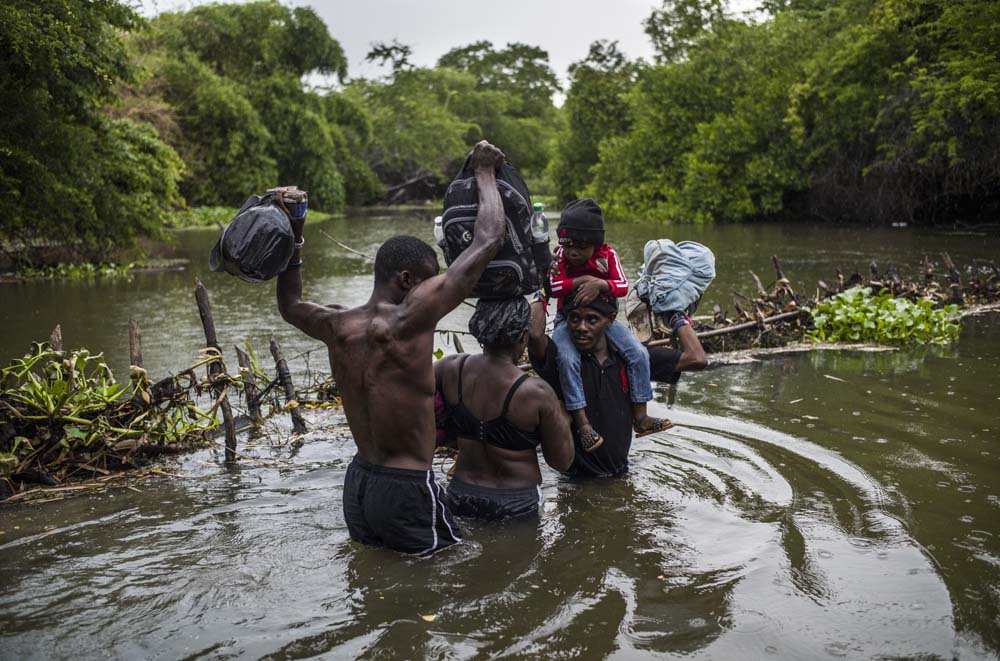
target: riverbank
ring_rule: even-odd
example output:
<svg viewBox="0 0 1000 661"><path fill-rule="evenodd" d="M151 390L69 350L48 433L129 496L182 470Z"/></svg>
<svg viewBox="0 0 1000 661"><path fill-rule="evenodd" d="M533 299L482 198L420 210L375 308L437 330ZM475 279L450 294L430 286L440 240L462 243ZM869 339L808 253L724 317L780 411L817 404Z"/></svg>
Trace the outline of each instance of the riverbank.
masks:
<svg viewBox="0 0 1000 661"><path fill-rule="evenodd" d="M169 230L181 230L201 228L216 228L227 225L240 209L236 207L193 207L177 213L173 215L167 225ZM316 210L309 210L307 217L307 223L320 223L342 214L332 214Z"/></svg>

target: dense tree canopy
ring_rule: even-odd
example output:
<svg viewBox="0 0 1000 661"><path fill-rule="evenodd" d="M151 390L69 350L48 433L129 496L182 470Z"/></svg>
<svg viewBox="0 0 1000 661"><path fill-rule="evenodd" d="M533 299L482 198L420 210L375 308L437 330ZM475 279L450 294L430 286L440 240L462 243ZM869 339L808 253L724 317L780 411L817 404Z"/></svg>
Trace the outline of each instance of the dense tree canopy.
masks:
<svg viewBox="0 0 1000 661"><path fill-rule="evenodd" d="M570 200L590 182L592 168L599 160L599 146L601 141L621 134L629 128L627 95L634 85L640 68L639 64L628 60L619 50L616 42L597 41L591 44L587 58L570 66L569 70L570 86L563 108L568 130L559 136L547 174L560 201L565 202Z"/></svg>
<svg viewBox="0 0 1000 661"><path fill-rule="evenodd" d="M780 216L873 222L946 222L990 218L1000 210L1000 5L988 0L762 0L756 14L736 16L723 0L663 0L643 24L656 50L655 62L629 61L613 42L595 41L587 57L571 66L564 107L552 103L561 88L544 49L521 43L475 42L448 50L433 67L414 66L410 47L397 41L374 43L368 59L387 66L381 78L348 80L345 53L314 10L267 0L238 4L208 4L142 21L125 0L13 0L0 6L0 186L9 210L0 217L0 249L20 260L37 259L32 247L57 245L86 258L155 234L185 205L237 205L248 195L281 182L308 188L313 208L330 210L382 200L387 188L415 179L430 182L425 193L446 182L475 141L490 138L537 186L543 174L561 201L584 194L599 198L611 217L654 219L673 222L735 221ZM327 80L329 87L312 89L308 81Z"/></svg>
<svg viewBox="0 0 1000 661"><path fill-rule="evenodd" d="M346 201L364 203L379 197L381 188L356 153L372 135L367 125L347 110L352 119L343 126L337 122L347 100L339 98L332 113L328 98L303 88L302 77L310 73L346 77L346 61L340 46L311 8L288 8L269 0L244 4L200 6L183 13L165 13L153 21L153 31L139 40L137 51L157 53L150 61L149 94L160 95L176 116L181 131L168 138L189 166L181 188L190 204L238 204L250 194L280 182L295 183L309 189L313 207L333 211L342 208Z"/></svg>
<svg viewBox="0 0 1000 661"><path fill-rule="evenodd" d="M131 9L117 2L72 0L13 1L0 5L0 94L4 100L0 120L0 190L5 200L5 212L0 215L0 246L18 261L34 258L27 246L56 243L83 256L102 254L109 246L127 245L139 234L155 234L178 198L177 182L182 165L176 154L157 139L154 129L102 113L102 108L114 99L115 84L134 79L135 72L120 37L121 31L136 29L141 21Z"/></svg>
<svg viewBox="0 0 1000 661"><path fill-rule="evenodd" d="M372 124L372 140L365 153L368 166L384 181L396 184L421 175L443 178L455 159L465 153L472 126L455 115L449 107L454 97L472 92L475 83L471 76L448 70L400 68L387 80L376 81L361 79L352 83L346 90L346 98L364 109Z"/></svg>
<svg viewBox="0 0 1000 661"><path fill-rule="evenodd" d="M574 78L565 104L572 118L561 145L599 143L599 160L583 174L566 169L563 145L550 174L568 184L561 195L587 193L601 198L613 215L683 222L750 219L792 212L798 217L875 222L961 220L987 216L1000 202L998 119L1000 115L1000 31L996 30L1000 4L983 0L956 3L945 0L772 0L761 5L770 13L755 23L732 18L716 0L666 0L645 25L659 51L656 65L642 68L633 87L605 102L610 124L572 120L595 91Z"/></svg>
<svg viewBox="0 0 1000 661"><path fill-rule="evenodd" d="M456 98L453 108L458 116L474 125L476 129L470 137L473 142L487 137L504 151L510 161L527 172L540 173L548 162L558 120L552 97L560 89L558 80L548 63L548 53L543 49L521 43L511 43L501 50L495 49L490 41L480 41L469 45L453 49L438 59L438 67L469 73L474 77L476 94Z"/></svg>
<svg viewBox="0 0 1000 661"><path fill-rule="evenodd" d="M504 150L510 161L527 172L540 175L547 164L558 118L552 98L559 84L549 65L546 51L519 43L498 51L488 42L479 42L447 52L434 68L415 67L408 61L412 50L402 43L375 43L366 59L390 66L391 70L384 78L354 80L346 87L345 96L365 109L373 125L373 140L365 151L367 163L383 182L397 184L423 176L442 183L453 175L465 153L479 140L487 138Z"/></svg>

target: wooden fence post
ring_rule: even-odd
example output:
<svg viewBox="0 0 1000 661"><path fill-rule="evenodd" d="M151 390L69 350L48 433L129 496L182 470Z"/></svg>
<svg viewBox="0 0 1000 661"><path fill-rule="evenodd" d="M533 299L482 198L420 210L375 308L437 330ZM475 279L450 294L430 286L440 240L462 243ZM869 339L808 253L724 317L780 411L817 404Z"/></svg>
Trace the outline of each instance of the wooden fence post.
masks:
<svg viewBox="0 0 1000 661"><path fill-rule="evenodd" d="M61 326L57 324L50 335L49 342L52 350L58 352L62 352L62 341Z"/></svg>
<svg viewBox="0 0 1000 661"><path fill-rule="evenodd" d="M213 388L217 399L221 399L220 408L222 412L226 439L225 462L236 462L236 431L231 408L226 391L227 385L220 383ZM200 280L196 278L195 285L195 295L208 348L213 348L221 354L215 328L207 291ZM210 375L214 376L222 373L222 365L216 361L209 364L208 369Z"/></svg>
<svg viewBox="0 0 1000 661"><path fill-rule="evenodd" d="M139 323L134 319L130 319L129 326L129 345L130 365L143 368L143 361L141 349L141 337Z"/></svg>
<svg viewBox="0 0 1000 661"><path fill-rule="evenodd" d="M143 360L141 350L141 337L139 323L134 319L130 319L129 328L130 380L134 388L150 385L148 379L143 368ZM132 400L133 405L141 408L147 406L152 402L148 390L137 390Z"/></svg>
<svg viewBox="0 0 1000 661"><path fill-rule="evenodd" d="M288 367L276 338L272 336L270 342L270 349L274 359L279 379L284 389L286 402L286 406L291 404L290 413L292 420L294 433L299 434L304 433L308 430L306 424L298 407L297 397L294 388Z"/></svg>
<svg viewBox="0 0 1000 661"><path fill-rule="evenodd" d="M249 354L238 346L234 346L241 370L241 374L244 386L244 395L246 400L248 413L255 424L259 424L262 420L258 398L258 390L255 383L251 360Z"/></svg>

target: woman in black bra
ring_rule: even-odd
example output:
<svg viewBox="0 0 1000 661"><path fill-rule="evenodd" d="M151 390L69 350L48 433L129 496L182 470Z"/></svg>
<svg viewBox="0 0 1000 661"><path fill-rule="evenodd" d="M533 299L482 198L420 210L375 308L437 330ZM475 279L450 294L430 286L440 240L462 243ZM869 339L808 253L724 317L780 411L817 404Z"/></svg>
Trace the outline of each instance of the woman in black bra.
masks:
<svg viewBox="0 0 1000 661"><path fill-rule="evenodd" d="M481 355L458 354L443 358L435 364L436 384L445 404L445 426L450 436L457 437L459 452L455 473L447 489L447 503L455 515L494 519L536 514L541 500L541 478L537 450L540 444L545 461L557 471L566 471L572 462L574 451L567 415L551 387L542 379L525 374L516 366L527 345L530 308L523 296L501 301L480 301L469 323L470 330L484 349Z"/></svg>

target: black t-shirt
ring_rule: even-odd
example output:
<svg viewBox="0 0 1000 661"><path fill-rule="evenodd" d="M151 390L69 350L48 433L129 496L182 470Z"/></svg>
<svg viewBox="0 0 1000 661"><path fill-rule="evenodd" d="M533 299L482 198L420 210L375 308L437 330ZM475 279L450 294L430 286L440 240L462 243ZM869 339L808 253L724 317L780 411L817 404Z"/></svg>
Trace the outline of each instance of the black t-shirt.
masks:
<svg viewBox="0 0 1000 661"><path fill-rule="evenodd" d="M579 441L574 434L575 459L568 473L575 477L603 477L623 474L628 469L628 454L633 436L631 407L625 361L609 347L609 357L602 366L591 353L581 355L581 373L583 388L587 403L586 412L591 425L604 439L604 444L590 453L584 452ZM651 379L675 384L679 377L676 367L681 355L680 351L663 347L649 347ZM549 340L543 362L538 362L537 356L531 356L532 364L538 375L547 381L562 399L562 395L556 361L558 349L554 342Z"/></svg>

